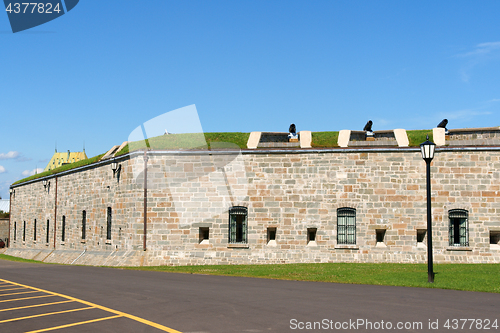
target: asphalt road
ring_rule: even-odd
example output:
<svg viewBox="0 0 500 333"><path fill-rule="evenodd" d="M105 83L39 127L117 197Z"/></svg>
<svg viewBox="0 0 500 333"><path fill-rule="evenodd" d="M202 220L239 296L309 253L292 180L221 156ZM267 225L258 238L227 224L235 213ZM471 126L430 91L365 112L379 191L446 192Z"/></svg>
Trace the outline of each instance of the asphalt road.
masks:
<svg viewBox="0 0 500 333"><path fill-rule="evenodd" d="M150 323L155 323L184 333L193 332L230 333L243 332L327 332L353 330L366 331L429 332L500 331L500 327L495 327L495 321L500 326L500 294L465 292L447 290L340 284L275 280L168 273L133 271L107 268L17 263L0 260L0 332L25 332L68 325L79 325L56 330L62 332L161 332ZM448 319L449 328L444 327Z"/></svg>

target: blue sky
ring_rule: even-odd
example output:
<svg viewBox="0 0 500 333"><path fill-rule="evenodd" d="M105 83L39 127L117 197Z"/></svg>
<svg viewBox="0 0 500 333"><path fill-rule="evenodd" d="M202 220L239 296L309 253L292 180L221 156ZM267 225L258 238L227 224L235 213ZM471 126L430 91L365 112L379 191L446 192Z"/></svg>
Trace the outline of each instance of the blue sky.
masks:
<svg viewBox="0 0 500 333"><path fill-rule="evenodd" d="M325 131L346 129L361 130L368 119L374 120L373 130L434 128L444 117L449 119L449 128L500 126L500 31L498 22L500 1L246 1L82 0L72 11L55 20L24 32L12 34L6 13L0 15L0 107L2 124L0 134L0 196L8 198L8 185L39 168L43 169L54 152L55 142L59 151L81 151L84 141L88 157L97 155L124 141L137 126L168 111L195 104L204 132L286 131L290 123L295 123L298 130Z"/></svg>

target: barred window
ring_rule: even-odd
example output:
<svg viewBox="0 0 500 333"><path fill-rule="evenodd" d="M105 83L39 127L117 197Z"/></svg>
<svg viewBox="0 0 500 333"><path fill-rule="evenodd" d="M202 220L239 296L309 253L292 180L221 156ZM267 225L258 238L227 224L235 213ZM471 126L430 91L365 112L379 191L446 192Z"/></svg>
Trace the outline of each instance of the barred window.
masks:
<svg viewBox="0 0 500 333"><path fill-rule="evenodd" d="M66 219L64 215L62 218L62 223L61 240L63 242L65 242L65 235L66 223Z"/></svg>
<svg viewBox="0 0 500 333"><path fill-rule="evenodd" d="M107 235L106 239L109 240L111 240L112 220L112 211L111 207L108 207L107 210Z"/></svg>
<svg viewBox="0 0 500 333"><path fill-rule="evenodd" d="M35 218L34 223L34 228L33 232L34 232L33 236L33 240L36 241L37 239L37 221Z"/></svg>
<svg viewBox="0 0 500 333"><path fill-rule="evenodd" d="M86 239L86 212L84 209L82 212L82 224L81 235L81 239L84 240Z"/></svg>
<svg viewBox="0 0 500 333"><path fill-rule="evenodd" d="M47 221L46 236L46 243L49 243L49 231L50 223L48 219Z"/></svg>
<svg viewBox="0 0 500 333"><path fill-rule="evenodd" d="M26 221L24 221L23 230L23 242L25 241L26 235Z"/></svg>
<svg viewBox="0 0 500 333"><path fill-rule="evenodd" d="M356 210L352 208L338 208L337 211L337 244L356 244Z"/></svg>
<svg viewBox="0 0 500 333"><path fill-rule="evenodd" d="M248 225L247 221L248 209L245 207L238 206L232 207L229 211L229 243L247 243L247 239Z"/></svg>
<svg viewBox="0 0 500 333"><path fill-rule="evenodd" d="M449 246L469 246L469 241L468 218L468 213L466 210L456 209L449 211L449 219L450 223L449 228Z"/></svg>

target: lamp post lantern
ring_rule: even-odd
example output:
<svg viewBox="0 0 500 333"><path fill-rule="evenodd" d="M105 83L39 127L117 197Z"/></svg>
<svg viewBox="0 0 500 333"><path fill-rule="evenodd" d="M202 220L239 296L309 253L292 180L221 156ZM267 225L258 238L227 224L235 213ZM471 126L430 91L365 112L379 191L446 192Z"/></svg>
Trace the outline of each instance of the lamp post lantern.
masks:
<svg viewBox="0 0 500 333"><path fill-rule="evenodd" d="M427 136L426 141L420 145L422 157L426 163L427 197L427 224L428 262L428 283L434 283L433 261L432 238L432 228L431 205L431 193L430 170L430 164L434 156L435 148L436 144L430 141L428 135Z"/></svg>

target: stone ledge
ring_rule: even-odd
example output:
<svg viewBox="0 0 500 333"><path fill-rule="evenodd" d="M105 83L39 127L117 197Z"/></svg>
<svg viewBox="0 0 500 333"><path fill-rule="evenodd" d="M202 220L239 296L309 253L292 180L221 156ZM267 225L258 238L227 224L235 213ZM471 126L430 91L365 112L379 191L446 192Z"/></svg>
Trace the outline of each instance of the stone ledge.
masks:
<svg viewBox="0 0 500 333"><path fill-rule="evenodd" d="M467 247L457 246L455 247L453 246L449 247L447 247L446 250L449 251L472 251L472 248L471 247Z"/></svg>
<svg viewBox="0 0 500 333"><path fill-rule="evenodd" d="M493 132L500 131L500 127L484 127L482 128L470 128L454 129L450 129L449 132L450 134L455 133L472 132L470 133L481 132Z"/></svg>
<svg viewBox="0 0 500 333"><path fill-rule="evenodd" d="M227 244L227 247L230 248L249 248L249 244Z"/></svg>
<svg viewBox="0 0 500 333"><path fill-rule="evenodd" d="M335 245L334 249L344 249L355 250L359 250L359 246L357 245L350 245L344 244L346 245L340 244L336 244L338 245Z"/></svg>

